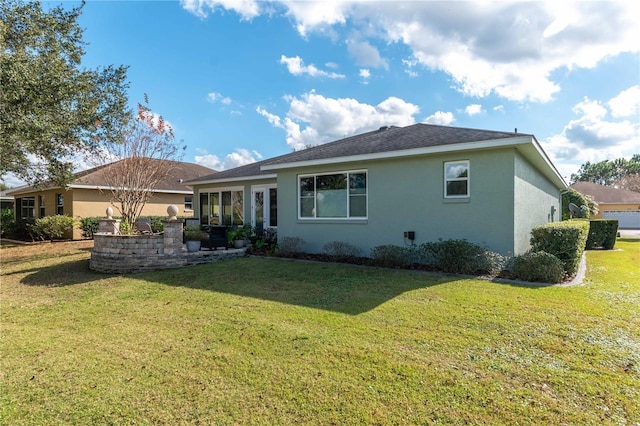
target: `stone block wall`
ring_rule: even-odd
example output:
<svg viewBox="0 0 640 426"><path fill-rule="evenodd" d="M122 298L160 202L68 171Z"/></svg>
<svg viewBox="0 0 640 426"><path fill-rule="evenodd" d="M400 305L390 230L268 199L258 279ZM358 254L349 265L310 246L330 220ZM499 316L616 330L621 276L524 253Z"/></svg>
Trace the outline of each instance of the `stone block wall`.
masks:
<svg viewBox="0 0 640 426"><path fill-rule="evenodd" d="M113 232L104 232L103 229L114 230L116 229L113 223L103 223L114 221L107 219L100 222L100 232L94 234L94 246L91 254L90 269L98 272L122 274L159 270L212 262L232 257L239 257L244 255L244 250L206 251L191 253L187 252L183 242L183 223L179 220L164 220L164 233L156 235L119 235Z"/></svg>

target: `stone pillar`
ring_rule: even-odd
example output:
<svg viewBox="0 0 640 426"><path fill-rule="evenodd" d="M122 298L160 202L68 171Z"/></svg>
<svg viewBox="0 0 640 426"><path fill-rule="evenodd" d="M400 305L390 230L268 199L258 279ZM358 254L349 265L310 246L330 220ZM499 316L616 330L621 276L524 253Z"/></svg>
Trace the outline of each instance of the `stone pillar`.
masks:
<svg viewBox="0 0 640 426"><path fill-rule="evenodd" d="M164 254L171 255L180 253L184 250L183 237L183 221L174 219L163 219L164 231L163 236L164 250Z"/></svg>
<svg viewBox="0 0 640 426"><path fill-rule="evenodd" d="M99 222L98 232L101 233L115 234L119 234L120 220L114 219L101 219Z"/></svg>

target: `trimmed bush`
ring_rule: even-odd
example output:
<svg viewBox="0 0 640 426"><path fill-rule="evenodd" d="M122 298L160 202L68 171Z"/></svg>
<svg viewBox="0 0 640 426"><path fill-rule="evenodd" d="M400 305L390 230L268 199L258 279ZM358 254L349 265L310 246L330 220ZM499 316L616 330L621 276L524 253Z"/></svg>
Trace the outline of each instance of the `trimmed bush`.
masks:
<svg viewBox="0 0 640 426"><path fill-rule="evenodd" d="M552 254L562 261L565 271L569 275L573 275L577 270L583 253L586 246L586 242L589 231L589 222L584 220L570 220L572 221L554 222L533 228L531 232L531 252L544 252Z"/></svg>
<svg viewBox="0 0 640 426"><path fill-rule="evenodd" d="M83 238L93 239L94 235L99 229L99 223L101 219L100 217L88 217L79 219L79 228L81 229Z"/></svg>
<svg viewBox="0 0 640 426"><path fill-rule="evenodd" d="M57 215L53 216L46 216L35 220L35 223L32 227L33 232L40 238L45 240L62 239L68 238L71 234L76 221L72 217L61 215Z"/></svg>
<svg viewBox="0 0 640 426"><path fill-rule="evenodd" d="M375 265L385 267L401 267L409 265L412 263L413 253L410 248L391 245L382 245L373 248L371 251L371 257Z"/></svg>
<svg viewBox="0 0 640 426"><path fill-rule="evenodd" d="M304 242L303 238L297 237L282 237L278 243L276 251L278 255L286 257L301 253L302 251L302 246Z"/></svg>
<svg viewBox="0 0 640 426"><path fill-rule="evenodd" d="M535 282L554 283L559 283L564 280L565 274L563 262L555 256L549 253L543 252L531 252L513 257L513 271L515 278L527 281Z"/></svg>
<svg viewBox="0 0 640 426"><path fill-rule="evenodd" d="M3 209L0 213L0 235L4 236L5 234L9 234L13 228L14 224L14 215L12 209Z"/></svg>
<svg viewBox="0 0 640 426"><path fill-rule="evenodd" d="M504 265L505 261L504 257L463 239L454 239L444 240L440 239L436 242L428 242L420 246L420 250L424 257L424 263L433 265L443 272L463 274L490 274L499 272Z"/></svg>
<svg viewBox="0 0 640 426"><path fill-rule="evenodd" d="M344 258L359 257L361 250L357 247L349 243L340 241L332 241L327 243L323 247L323 252L329 256L340 259L340 258Z"/></svg>
<svg viewBox="0 0 640 426"><path fill-rule="evenodd" d="M603 219L599 220L591 220L588 237L586 243L586 249L589 250L596 248L613 249L615 245L618 227L618 220L612 219Z"/></svg>

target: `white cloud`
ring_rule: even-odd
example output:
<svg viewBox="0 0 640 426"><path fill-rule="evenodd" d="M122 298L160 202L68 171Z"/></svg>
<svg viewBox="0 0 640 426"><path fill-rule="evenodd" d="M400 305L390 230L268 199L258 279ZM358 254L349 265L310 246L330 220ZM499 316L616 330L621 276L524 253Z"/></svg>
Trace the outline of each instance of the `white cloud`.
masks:
<svg viewBox="0 0 640 426"><path fill-rule="evenodd" d="M260 12L259 2L252 0L181 0L180 2L183 8L193 14L202 18L206 18L210 11L214 13L220 9L231 10L239 14L243 20L250 20L258 16Z"/></svg>
<svg viewBox="0 0 640 426"><path fill-rule="evenodd" d="M437 112L427 117L422 122L428 124L441 125L445 125L447 126L452 124L455 120L453 113L447 112L437 111Z"/></svg>
<svg viewBox="0 0 640 426"><path fill-rule="evenodd" d="M378 43L401 43L409 49L405 72L412 76L417 75L412 63L418 64L432 71L442 71L450 76L456 88L465 95L483 97L493 94L512 101L525 102L549 102L561 88L554 76L575 68L591 68L606 59L627 52L640 52L640 1L577 2L434 2L428 1L398 2L355 2L339 1L282 1L285 12L303 38L312 32L337 37L337 31L349 25L350 33L358 35L358 41L346 45L357 61L366 61L368 66L383 66L387 63L373 46ZM182 0L183 7L196 15L206 16L208 10L231 9L250 19L261 12L256 1Z"/></svg>
<svg viewBox="0 0 640 426"><path fill-rule="evenodd" d="M636 119L640 113L640 86L636 85L628 89L623 91L608 102L613 117L625 117L636 116Z"/></svg>
<svg viewBox="0 0 640 426"><path fill-rule="evenodd" d="M344 1L304 1L293 0L281 2L288 8L287 15L293 18L296 23L296 28L301 36L306 37L310 31L321 31L335 24L345 24L349 13L348 12L351 7L350 2Z"/></svg>
<svg viewBox="0 0 640 426"><path fill-rule="evenodd" d="M499 105L492 108L494 109L492 110L497 111L504 112L504 107L503 105Z"/></svg>
<svg viewBox="0 0 640 426"><path fill-rule="evenodd" d="M465 109L466 114L470 116L476 115L481 113L484 112L481 105L479 104L469 104Z"/></svg>
<svg viewBox="0 0 640 426"><path fill-rule="evenodd" d="M225 105L229 105L232 101L230 97L226 97L216 92L212 92L208 94L207 99L209 102L214 103L219 102Z"/></svg>
<svg viewBox="0 0 640 426"><path fill-rule="evenodd" d="M293 75L297 76L305 74L309 75L313 77L327 77L333 79L345 78L346 77L342 74L320 70L312 64L305 67L303 60L299 56L291 57L287 57L284 55L282 55L280 61L281 64L285 64L289 72Z"/></svg>
<svg viewBox="0 0 640 426"><path fill-rule="evenodd" d="M349 53L354 59L356 64L360 66L368 66L378 68L383 68L388 69L389 66L386 60L381 57L377 48L376 48L366 41L347 41L347 49Z"/></svg>
<svg viewBox="0 0 640 426"><path fill-rule="evenodd" d="M624 157L629 157L637 152L638 148L637 142L640 138L640 123L626 120L612 121L607 118L608 111L605 103L584 98L584 100L576 105L573 110L579 117L569 122L560 133L552 136L541 142L542 146L565 177L569 178L571 174L577 172L580 166L586 162L598 162L606 159L611 160Z"/></svg>
<svg viewBox="0 0 640 426"><path fill-rule="evenodd" d="M205 149L198 149L196 150L204 155L196 155L194 158L195 163L215 170L220 171L253 163L262 159L262 156L256 151L252 151L242 148L237 148L234 152L227 154L224 159L221 160L217 155L209 154Z"/></svg>
<svg viewBox="0 0 640 426"><path fill-rule="evenodd" d="M390 97L376 105L361 103L354 99L346 98L327 98L312 91L299 97L287 97L289 104L289 111L284 119L261 108L256 109L258 113L266 117L271 124L286 131L287 144L295 150L335 140L375 129L388 125L405 126L415 123L414 115L420 111L417 106L395 97Z"/></svg>
<svg viewBox="0 0 640 426"><path fill-rule="evenodd" d="M359 71L359 75L362 79L362 83L364 84L368 84L368 81L371 76L371 74L369 70L367 69L360 69Z"/></svg>

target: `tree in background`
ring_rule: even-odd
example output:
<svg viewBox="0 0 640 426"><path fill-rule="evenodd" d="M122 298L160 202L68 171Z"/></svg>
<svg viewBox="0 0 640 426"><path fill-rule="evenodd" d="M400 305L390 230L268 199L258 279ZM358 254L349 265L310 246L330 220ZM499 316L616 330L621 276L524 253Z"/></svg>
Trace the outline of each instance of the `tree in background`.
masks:
<svg viewBox="0 0 640 426"><path fill-rule="evenodd" d="M581 166L577 174L572 174L570 182L574 183L582 181L591 182L607 186L614 186L618 188L640 192L640 154L634 154L630 160L622 158L611 161L606 160L596 163L587 162Z"/></svg>
<svg viewBox="0 0 640 426"><path fill-rule="evenodd" d="M166 123L162 117L152 113L145 94L145 104L138 104L138 111L137 116L131 118L128 123L122 130L118 139L111 141L104 141L101 146L103 153L97 157L96 165L102 166L101 174L104 181L110 188L111 192L110 197L112 205L118 210L125 224L123 228L134 229L134 225L140 215L145 204L150 200L159 184L168 177L175 165L175 161L180 160L186 147L180 145L176 142L171 126Z"/></svg>
<svg viewBox="0 0 640 426"><path fill-rule="evenodd" d="M73 168L72 158L78 154L89 153L97 147L96 141L112 138L115 130L120 129L128 117L126 93L126 66L92 69L81 68L81 59L84 54L82 31L77 21L85 4L67 11L60 6L44 11L39 1L3 0L0 4L0 151L0 177L9 172L35 186L50 181L64 187L71 179Z"/></svg>

